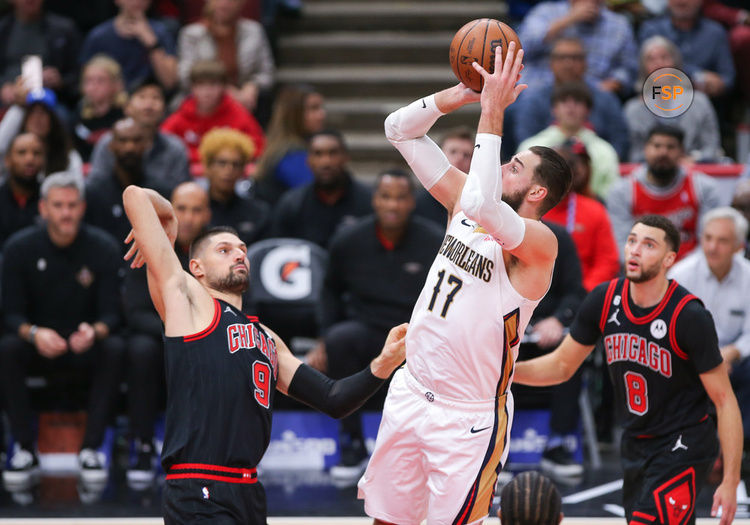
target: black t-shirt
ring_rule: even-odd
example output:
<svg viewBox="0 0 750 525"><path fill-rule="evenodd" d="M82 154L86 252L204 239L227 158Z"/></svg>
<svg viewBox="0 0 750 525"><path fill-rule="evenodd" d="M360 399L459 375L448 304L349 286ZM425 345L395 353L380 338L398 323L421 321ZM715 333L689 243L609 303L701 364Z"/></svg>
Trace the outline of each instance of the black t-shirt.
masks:
<svg viewBox="0 0 750 525"><path fill-rule="evenodd" d="M323 306L319 309L321 329L325 330L337 321L352 319L386 330L395 325L408 321L444 235L443 231L429 221L412 215L403 238L397 245L388 246L379 239L374 215L362 219L357 223L338 232L331 240L323 297Z"/></svg>
<svg viewBox="0 0 750 525"><path fill-rule="evenodd" d="M667 292L659 304L649 308L640 308L628 297L629 281L621 278L598 285L586 297L570 329L572 338L583 345L593 345L602 335L607 364L619 405L625 407L625 428L627 436L658 436L667 434L701 421L708 413L710 401L699 376L723 363L712 317L699 300L671 279Z"/></svg>
<svg viewBox="0 0 750 525"><path fill-rule="evenodd" d="M63 337L67 337L76 330L81 322L103 322L113 331L118 327L120 320L120 292L118 271L120 264L120 253L114 240L105 231L83 224L76 238L70 246L60 248L52 243L45 226L33 226L22 230L11 237L5 245L2 273L3 305L6 327L13 333L17 333L19 326L24 322L54 329Z"/></svg>
<svg viewBox="0 0 750 525"><path fill-rule="evenodd" d="M25 227L30 226L39 221L38 203L39 199L38 192L27 199L21 200L15 197L7 180L0 185L0 252L2 252L3 246L6 240L14 233Z"/></svg>
<svg viewBox="0 0 750 525"><path fill-rule="evenodd" d="M277 382L278 366L275 342L263 329L256 318L247 316L226 302L215 299L215 315L211 325L198 334L184 337L165 337L165 364L167 388L167 401L165 435L162 462L165 472L175 463L199 463L240 468L255 468L262 457L270 441L272 407Z"/></svg>
<svg viewBox="0 0 750 525"><path fill-rule="evenodd" d="M255 242L264 238L270 230L271 218L271 210L270 205L259 199L235 195L229 202L221 203L212 199L210 204L211 208L211 226L230 226L236 229L241 240L248 246Z"/></svg>

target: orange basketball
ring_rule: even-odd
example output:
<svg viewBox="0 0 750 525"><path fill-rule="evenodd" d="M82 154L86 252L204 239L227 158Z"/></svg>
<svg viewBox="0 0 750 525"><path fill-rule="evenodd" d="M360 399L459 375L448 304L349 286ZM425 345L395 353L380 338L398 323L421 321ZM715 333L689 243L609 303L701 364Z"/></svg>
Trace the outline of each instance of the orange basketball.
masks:
<svg viewBox="0 0 750 525"><path fill-rule="evenodd" d="M507 52L508 44L512 41L516 41L516 51L521 50L521 44L515 31L508 25L495 19L481 18L467 23L456 33L450 45L449 57L452 69L456 77L465 85L475 91L480 92L483 86L483 78L472 68L472 62L476 61L486 70L491 73L494 71L495 51L499 46L504 60Z"/></svg>

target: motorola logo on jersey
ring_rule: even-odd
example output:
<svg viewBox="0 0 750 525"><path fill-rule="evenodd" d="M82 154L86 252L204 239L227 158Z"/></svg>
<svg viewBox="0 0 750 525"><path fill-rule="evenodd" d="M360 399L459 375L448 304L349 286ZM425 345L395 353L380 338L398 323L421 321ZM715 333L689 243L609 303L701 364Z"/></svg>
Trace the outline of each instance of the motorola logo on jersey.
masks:
<svg viewBox="0 0 750 525"><path fill-rule="evenodd" d="M656 319L651 323L650 328L650 332L653 337L657 339L661 339L666 336L667 332L667 326L665 321L661 319Z"/></svg>
<svg viewBox="0 0 750 525"><path fill-rule="evenodd" d="M605 336L604 341L607 363L611 364L618 361L628 361L640 364L668 378L672 377L671 353L663 347L636 334L624 333L617 333Z"/></svg>
<svg viewBox="0 0 750 525"><path fill-rule="evenodd" d="M259 270L262 284L269 293L280 299L287 300L298 300L309 296L312 291L312 275L310 267L311 257L310 247L303 245L295 246L281 246L269 251L262 261Z"/></svg>

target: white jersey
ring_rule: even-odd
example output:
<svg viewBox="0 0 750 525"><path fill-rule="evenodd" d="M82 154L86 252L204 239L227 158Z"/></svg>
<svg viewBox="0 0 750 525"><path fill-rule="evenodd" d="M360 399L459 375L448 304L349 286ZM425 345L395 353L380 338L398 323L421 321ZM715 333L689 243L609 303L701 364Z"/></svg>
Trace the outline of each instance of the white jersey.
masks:
<svg viewBox="0 0 750 525"><path fill-rule="evenodd" d="M425 387L438 394L460 400L489 400L504 394L509 390L519 343L535 307L539 301L524 298L512 287L505 268L501 245L474 221L469 220L463 212L459 212L450 221L445 237L412 313L406 340L407 367L412 375Z"/></svg>

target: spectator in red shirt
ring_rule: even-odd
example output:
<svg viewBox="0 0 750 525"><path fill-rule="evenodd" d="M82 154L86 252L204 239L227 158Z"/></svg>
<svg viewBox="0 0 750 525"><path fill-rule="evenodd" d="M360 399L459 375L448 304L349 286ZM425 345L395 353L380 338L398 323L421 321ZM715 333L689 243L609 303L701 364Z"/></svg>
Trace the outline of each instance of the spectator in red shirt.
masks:
<svg viewBox="0 0 750 525"><path fill-rule="evenodd" d="M615 278L619 270L618 251L609 217L605 206L594 198L589 186L591 171L590 159L585 146L580 140L574 139L562 145L558 150L570 164L574 177L571 192L554 208L544 215L544 219L564 226L573 239L581 264L584 288L588 291L592 290L597 284Z"/></svg>
<svg viewBox="0 0 750 525"><path fill-rule="evenodd" d="M160 128L164 131L176 135L184 142L189 151L191 165L200 162L199 146L203 136L212 129L220 127L228 127L242 132L248 135L254 143L256 159L262 152L265 141L262 129L253 116L239 103L230 96L227 90L227 73L224 65L215 61L197 61L190 70L191 94L172 115L167 118Z"/></svg>

